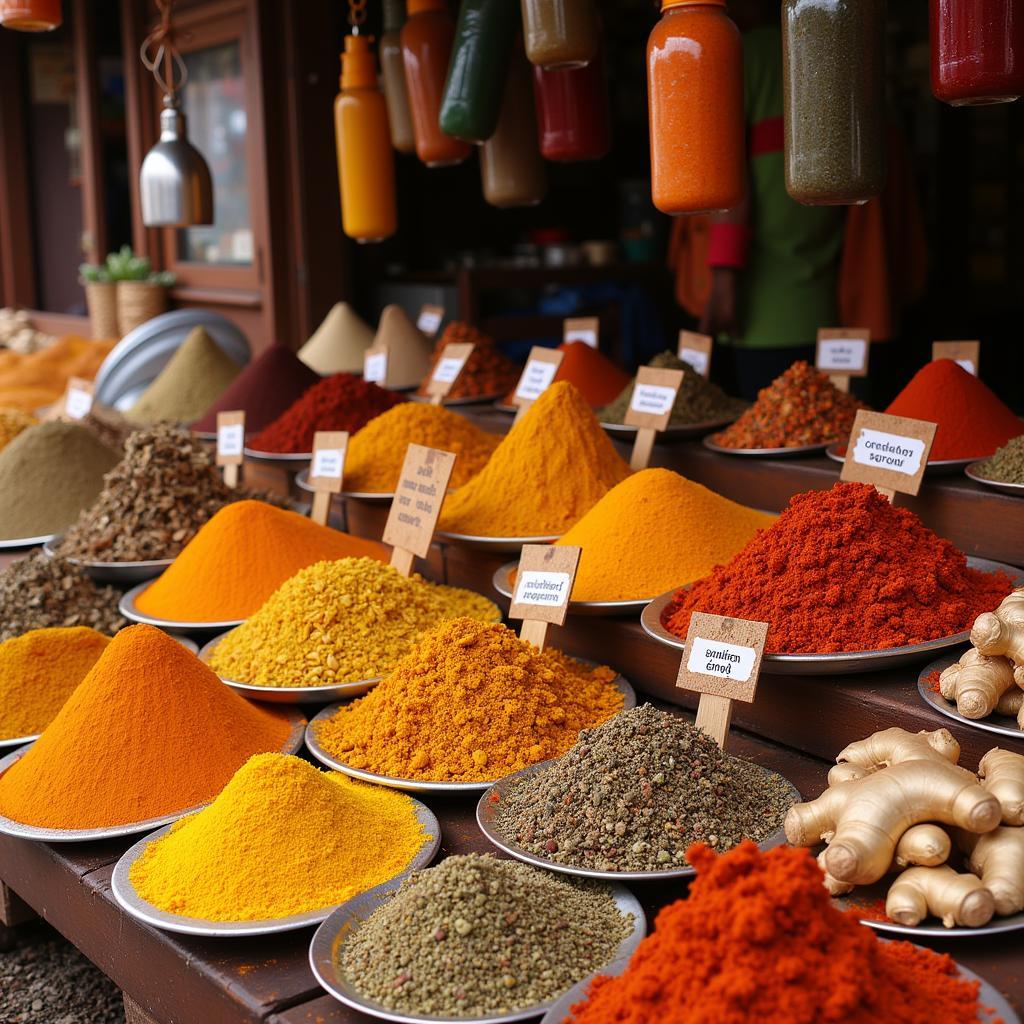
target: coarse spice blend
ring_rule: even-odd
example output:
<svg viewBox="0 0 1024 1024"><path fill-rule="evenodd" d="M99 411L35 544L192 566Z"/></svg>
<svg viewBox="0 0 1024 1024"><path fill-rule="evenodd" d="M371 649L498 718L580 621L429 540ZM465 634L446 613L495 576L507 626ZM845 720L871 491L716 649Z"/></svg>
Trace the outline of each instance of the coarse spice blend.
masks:
<svg viewBox="0 0 1024 1024"><path fill-rule="evenodd" d="M581 979L609 963L633 928L632 919L621 914L605 887L560 878L517 862L473 854L450 857L435 867L412 874L389 902L380 907L340 950L340 964L360 993L397 1012L447 1017L475 1017L508 1013L552 1000Z"/></svg>
<svg viewBox="0 0 1024 1024"><path fill-rule="evenodd" d="M1010 483L1024 484L1024 433L1007 443L997 450L995 454L976 467L978 475L991 480Z"/></svg>
<svg viewBox="0 0 1024 1024"><path fill-rule="evenodd" d="M561 864L602 871L655 871L676 868L686 863L686 851L693 842L703 842L722 852L749 838L759 843L780 829L786 812L796 799L783 779L756 765L724 753L707 734L678 717L645 705L620 713L599 728L585 730L571 751L522 783L502 799L497 822L502 833L528 851Z"/></svg>

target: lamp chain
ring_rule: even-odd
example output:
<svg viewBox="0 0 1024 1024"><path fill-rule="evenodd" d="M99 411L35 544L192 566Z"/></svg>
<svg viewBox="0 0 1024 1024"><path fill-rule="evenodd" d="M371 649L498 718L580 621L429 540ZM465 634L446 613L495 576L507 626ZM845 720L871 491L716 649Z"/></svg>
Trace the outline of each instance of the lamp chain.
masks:
<svg viewBox="0 0 1024 1024"><path fill-rule="evenodd" d="M172 12L174 0L155 0L156 6L160 14L160 22L144 40L140 48L140 57L142 64L152 73L163 93L173 98L177 92L185 86L188 76L187 67L183 58L173 43ZM358 0L350 0L353 4Z"/></svg>
<svg viewBox="0 0 1024 1024"><path fill-rule="evenodd" d="M365 22L367 15L367 4L368 0L348 0L349 6L349 15L348 20L352 30L352 35L359 35L359 27Z"/></svg>

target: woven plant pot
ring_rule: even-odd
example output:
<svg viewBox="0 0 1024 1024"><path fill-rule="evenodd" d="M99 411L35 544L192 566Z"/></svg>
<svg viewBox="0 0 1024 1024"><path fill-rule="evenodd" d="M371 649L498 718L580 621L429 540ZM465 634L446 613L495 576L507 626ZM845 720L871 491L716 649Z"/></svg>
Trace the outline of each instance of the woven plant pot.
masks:
<svg viewBox="0 0 1024 1024"><path fill-rule="evenodd" d="M92 337L97 340L111 340L119 338L117 285L111 282L82 282L85 291Z"/></svg>
<svg viewBox="0 0 1024 1024"><path fill-rule="evenodd" d="M168 289L162 285L139 281L119 281L116 286L117 290L117 319L121 338L127 335L131 330L166 311L168 304Z"/></svg>

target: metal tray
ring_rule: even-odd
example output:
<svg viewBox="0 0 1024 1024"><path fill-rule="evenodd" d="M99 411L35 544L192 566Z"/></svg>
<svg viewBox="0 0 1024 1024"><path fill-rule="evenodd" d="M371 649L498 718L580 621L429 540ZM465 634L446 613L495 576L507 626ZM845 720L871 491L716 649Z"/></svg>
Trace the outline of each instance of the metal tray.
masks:
<svg viewBox="0 0 1024 1024"><path fill-rule="evenodd" d="M404 779L381 775L349 766L324 749L319 743L316 734L316 725L334 716L341 709L341 704L333 704L319 712L308 724L305 737L306 747L314 757L323 764L359 780L411 792L462 794L483 792L491 788L497 780L459 783ZM636 695L630 683L619 674L611 683L623 696L623 711L636 707Z"/></svg>
<svg viewBox="0 0 1024 1024"><path fill-rule="evenodd" d="M154 560L112 562L92 561L66 556L60 556L73 565L82 568L89 577L99 583L124 584L134 584L148 581L157 576L173 562L173 558ZM62 536L57 536L43 545L44 552L50 557L59 557L56 549L62 540Z"/></svg>
<svg viewBox="0 0 1024 1024"><path fill-rule="evenodd" d="M295 469L295 463L309 463L312 459L313 452L293 453L276 453L257 450L245 446L243 450L244 457L251 460L273 464L281 464L283 468Z"/></svg>
<svg viewBox="0 0 1024 1024"><path fill-rule="evenodd" d="M132 588L123 595L118 605L121 615L133 622L152 625L170 632L201 633L224 632L243 623L245 619L216 622L193 622L164 619L148 615L138 609L135 604L136 598L150 585L151 581L146 581Z"/></svg>
<svg viewBox="0 0 1024 1024"><path fill-rule="evenodd" d="M985 477L979 472L979 468L987 459L971 461L964 469L965 475L972 480L987 487L1006 493L1024 497L1024 483L1015 483L990 479Z"/></svg>
<svg viewBox="0 0 1024 1024"><path fill-rule="evenodd" d="M657 433L656 441L675 441L702 437L713 431L717 431L735 421L736 417L729 417L716 420L690 424L671 425L664 430ZM630 425L601 422L601 426L608 434L614 438L625 440L633 440L639 428Z"/></svg>
<svg viewBox="0 0 1024 1024"><path fill-rule="evenodd" d="M498 399L504 396L504 392L499 394L494 394L475 396L468 396L453 398L447 398L442 402L443 406L461 406L487 404L492 404ZM409 395L410 400L423 404L427 404L431 402L430 396L426 396L415 393Z"/></svg>
<svg viewBox="0 0 1024 1024"><path fill-rule="evenodd" d="M340 952L345 942L353 936L373 913L388 900L400 883L391 882L370 890L338 908L316 931L310 949L310 964L315 977L328 993L347 1006L380 1019L408 1024L505 1024L538 1017L553 1006L554 1002L539 1004L506 1014L477 1017L446 1017L415 1015L391 1010L362 996L340 966ZM639 902L627 888L616 884L609 887L620 914L633 916L634 924L633 932L620 945L615 961L631 956L646 934L646 918Z"/></svg>
<svg viewBox="0 0 1024 1024"><path fill-rule="evenodd" d="M544 869L573 876L614 881L648 881L652 882L691 877L697 873L690 865L662 870L638 871L611 871L578 867L542 857L524 849L499 831L497 821L501 799L534 775L556 764L556 760L549 760L511 774L494 784L481 797L476 808L476 821L487 839L496 847L516 859ZM764 851L786 844L785 830L781 827L757 846ZM789 787L794 803L801 801L799 790L777 773L763 768L766 773L783 779Z"/></svg>
<svg viewBox="0 0 1024 1024"><path fill-rule="evenodd" d="M569 601L568 614L594 616L608 616L631 615L642 610L649 603L649 599L610 601ZM511 561L496 569L492 579L492 584L497 592L511 601L513 590L510 579L511 573L518 569L518 562Z"/></svg>
<svg viewBox="0 0 1024 1024"><path fill-rule="evenodd" d="M715 435L709 435L702 438L702 444L711 451L721 454L744 457L757 458L776 458L806 456L824 452L828 448L829 443L824 443L791 447L742 449L725 447L714 442Z"/></svg>
<svg viewBox="0 0 1024 1024"><path fill-rule="evenodd" d="M361 695L369 691L382 677L348 683L317 686L295 687L274 687L248 684L217 675L221 681L236 692L248 699L277 704L327 704ZM218 644L234 630L230 630L206 643L199 652L200 659L208 665L210 656Z"/></svg>
<svg viewBox="0 0 1024 1024"><path fill-rule="evenodd" d="M998 735L1004 735L1019 740L1024 738L1024 733L1018 725L1016 717L1001 715L994 713L981 719L969 719L957 712L955 703L949 702L938 692L932 689L926 678L934 671L940 672L959 660L960 654L955 652L943 656L930 663L921 670L918 679L918 691L925 702L941 714L962 725Z"/></svg>
<svg viewBox="0 0 1024 1024"><path fill-rule="evenodd" d="M130 879L130 869L150 845L166 836L175 825L171 824L146 837L128 849L116 863L111 880L111 891L117 902L129 915L145 923L166 931L197 936L233 938L264 935L296 930L318 924L327 919L338 905L270 920L224 922L186 917L165 911L144 900L136 891ZM429 836L404 870L394 878L401 880L415 870L427 867L440 849L441 833L439 822L431 810L413 798L417 818Z"/></svg>
<svg viewBox="0 0 1024 1024"><path fill-rule="evenodd" d="M561 534L523 537L491 537L453 533L439 530L435 532L435 538L450 543L462 545L472 549L496 552L512 552L517 551L525 544L546 544L558 539Z"/></svg>
<svg viewBox="0 0 1024 1024"><path fill-rule="evenodd" d="M60 534L52 534L33 537L0 540L0 551L16 550L23 548L28 548L43 545L57 538Z"/></svg>
<svg viewBox="0 0 1024 1024"><path fill-rule="evenodd" d="M878 650L813 654L765 654L762 659L763 671L769 674L785 675L842 674L870 671L882 671L923 660L928 656L966 642L969 636L969 629L951 636L917 644ZM647 634L662 643L680 650L685 648L684 641L667 630L661 623L661 613L681 587L660 596L645 607L641 615L641 625ZM1005 563L969 556L967 562L969 567L986 572L1003 571L1009 575L1014 586L1024 585L1024 571Z"/></svg>
<svg viewBox="0 0 1024 1024"><path fill-rule="evenodd" d="M976 460L972 458L965 459L939 460L929 460L926 464L925 473L932 476L939 475L948 475L957 473ZM841 463L845 461L845 454L846 442L837 442L826 448L826 455L834 461Z"/></svg>
<svg viewBox="0 0 1024 1024"><path fill-rule="evenodd" d="M390 503L394 497L394 492L357 492L344 490L331 495L332 502L347 498L353 499L370 503ZM314 489L309 483L309 469L305 468L296 473L295 482L300 489L309 493L315 493Z"/></svg>
<svg viewBox="0 0 1024 1024"><path fill-rule="evenodd" d="M180 818L199 810L207 804L202 804L160 817L138 822L102 828L82 829L57 829L26 825L0 815L0 833L20 838L52 843L61 843L95 841L119 838L152 831L175 822ZM307 719L295 709L282 709L282 713L292 721L291 731L282 749L282 753L295 754L301 749ZM0 759L0 776L29 751L30 747L25 746Z"/></svg>

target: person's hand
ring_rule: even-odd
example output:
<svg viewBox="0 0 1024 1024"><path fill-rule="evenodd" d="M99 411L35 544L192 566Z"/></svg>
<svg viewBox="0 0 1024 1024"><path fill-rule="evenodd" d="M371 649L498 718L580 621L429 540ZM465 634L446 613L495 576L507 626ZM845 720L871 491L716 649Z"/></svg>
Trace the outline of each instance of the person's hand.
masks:
<svg viewBox="0 0 1024 1024"><path fill-rule="evenodd" d="M738 334L740 330L738 297L740 270L730 267L714 267L711 273L711 289L699 327L700 332L714 337L721 333Z"/></svg>

